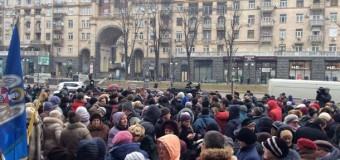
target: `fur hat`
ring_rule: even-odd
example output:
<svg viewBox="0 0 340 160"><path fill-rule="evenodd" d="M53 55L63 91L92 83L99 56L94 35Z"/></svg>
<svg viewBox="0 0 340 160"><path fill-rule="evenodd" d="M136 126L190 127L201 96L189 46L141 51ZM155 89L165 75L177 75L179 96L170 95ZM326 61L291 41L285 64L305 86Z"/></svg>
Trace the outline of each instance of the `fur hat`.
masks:
<svg viewBox="0 0 340 160"><path fill-rule="evenodd" d="M106 109L104 107L100 107L96 110L103 113L104 116L106 113Z"/></svg>
<svg viewBox="0 0 340 160"><path fill-rule="evenodd" d="M279 158L283 158L287 156L289 152L289 148L286 142L283 140L275 136L274 136L270 138L269 138L264 142L262 142L262 146L271 152L275 157Z"/></svg>
<svg viewBox="0 0 340 160"><path fill-rule="evenodd" d="M99 119L101 121L102 118L99 113L95 113L91 115L90 118L90 122L91 122L96 119Z"/></svg>
<svg viewBox="0 0 340 160"><path fill-rule="evenodd" d="M83 140L78 143L77 153L77 159L82 160L89 159L89 160L93 159L100 160L104 160L106 155L106 145L103 139L98 137L94 137L93 139L89 139Z"/></svg>
<svg viewBox="0 0 340 160"><path fill-rule="evenodd" d="M167 120L163 122L162 127L162 132L166 131L165 130L165 129L169 129L173 131L175 135L179 135L179 131L177 122L173 120Z"/></svg>
<svg viewBox="0 0 340 160"><path fill-rule="evenodd" d="M294 114L291 114L287 115L284 119L284 123L287 124L291 122L295 122L293 121L299 122L298 116Z"/></svg>
<svg viewBox="0 0 340 160"><path fill-rule="evenodd" d="M238 133L236 136L236 140L237 138L240 142L241 141L245 142L248 145L255 143L257 141L257 137L255 133L249 129L247 128L242 128Z"/></svg>
<svg viewBox="0 0 340 160"><path fill-rule="evenodd" d="M188 112L184 112L182 113L181 113L180 117L180 121L186 121L190 120L191 122L191 116Z"/></svg>
<svg viewBox="0 0 340 160"><path fill-rule="evenodd" d="M56 110L52 110L49 114L50 117L58 118L62 116L62 113L60 111Z"/></svg>
<svg viewBox="0 0 340 160"><path fill-rule="evenodd" d="M135 124L135 125L130 126L128 129L129 132L133 135L139 136L143 136L145 134L145 130L143 126L139 124Z"/></svg>
<svg viewBox="0 0 340 160"><path fill-rule="evenodd" d="M57 147L52 148L47 154L48 159L51 160L72 160L76 159L75 155L66 148L57 146Z"/></svg>
<svg viewBox="0 0 340 160"><path fill-rule="evenodd" d="M132 152L126 155L126 156L124 160L145 160L145 158L143 154L139 152L135 151L133 152Z"/></svg>
<svg viewBox="0 0 340 160"><path fill-rule="evenodd" d="M113 145L115 146L125 143L132 142L132 138L133 138L131 133L128 131L119 131L112 140Z"/></svg>
<svg viewBox="0 0 340 160"><path fill-rule="evenodd" d="M50 111L54 109L54 107L52 103L50 102L44 102L43 105L44 111Z"/></svg>
<svg viewBox="0 0 340 160"><path fill-rule="evenodd" d="M33 117L35 110L34 108L29 107L27 108L26 109L26 120L29 120ZM39 121L38 114L39 113L36 113L35 122L38 122Z"/></svg>
<svg viewBox="0 0 340 160"><path fill-rule="evenodd" d="M317 117L320 118L325 119L327 122L331 120L332 116L331 118L330 114L326 113L327 112L323 112Z"/></svg>
<svg viewBox="0 0 340 160"><path fill-rule="evenodd" d="M69 123L73 124L72 123L80 122L81 118L79 114L73 111L69 111L67 115Z"/></svg>
<svg viewBox="0 0 340 160"><path fill-rule="evenodd" d="M317 146L316 143L309 139L304 138L300 138L299 140L298 138L297 145L297 150L300 150L305 149L315 151L317 150Z"/></svg>

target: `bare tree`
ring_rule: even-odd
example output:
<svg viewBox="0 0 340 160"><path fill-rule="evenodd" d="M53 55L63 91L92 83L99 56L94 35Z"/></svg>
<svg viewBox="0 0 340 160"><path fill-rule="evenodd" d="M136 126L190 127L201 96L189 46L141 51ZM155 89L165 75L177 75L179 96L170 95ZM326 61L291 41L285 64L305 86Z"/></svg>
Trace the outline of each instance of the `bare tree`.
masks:
<svg viewBox="0 0 340 160"><path fill-rule="evenodd" d="M149 28L151 32L150 32L152 36L151 39L151 46L153 49L155 56L155 73L154 77L155 81L159 81L159 68L160 50L162 46L162 40L165 38L169 37L170 32L171 20L171 10L172 12L171 5L171 1L159 0L150 0L150 6L153 6L154 8L151 13L150 16L150 26Z"/></svg>
<svg viewBox="0 0 340 160"><path fill-rule="evenodd" d="M187 76L189 81L192 81L191 72L190 62L191 56L198 33L198 28L200 24L201 20L198 16L198 10L187 8L189 9L184 9L184 12L181 12L180 15L182 22L182 29L183 33L184 45L186 53L186 58L188 65L188 69Z"/></svg>
<svg viewBox="0 0 340 160"><path fill-rule="evenodd" d="M122 36L124 52L124 56L123 60L125 63L125 79L129 78L128 77L128 67L129 65L134 52L135 45L138 33L141 27L141 23L143 23L143 19L145 15L145 12L143 12L145 5L145 3L141 0L132 1L124 0L120 0L119 7L119 12L120 18L118 19L118 23L121 28L122 32ZM134 34L134 36L130 41L130 34Z"/></svg>
<svg viewBox="0 0 340 160"><path fill-rule="evenodd" d="M228 19L224 21L224 28L225 34L224 38L226 47L226 56L228 61L227 62L227 83L231 83L231 91L233 94L233 82L232 71L234 63L234 60L238 49L235 45L236 40L239 38L239 33L242 26L240 23L241 11L237 9L233 9L235 10L231 11L230 20L228 20Z"/></svg>

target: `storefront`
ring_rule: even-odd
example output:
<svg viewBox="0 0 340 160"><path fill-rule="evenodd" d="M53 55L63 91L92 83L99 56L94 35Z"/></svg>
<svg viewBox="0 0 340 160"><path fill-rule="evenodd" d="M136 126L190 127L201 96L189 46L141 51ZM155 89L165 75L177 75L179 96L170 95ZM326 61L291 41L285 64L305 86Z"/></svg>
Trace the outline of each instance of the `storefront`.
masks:
<svg viewBox="0 0 340 160"><path fill-rule="evenodd" d="M311 74L311 61L290 61L289 64L289 79L304 80L310 80Z"/></svg>
<svg viewBox="0 0 340 160"><path fill-rule="evenodd" d="M255 57L256 63L256 83L259 84L267 84L268 80L272 78L276 78L276 72L277 64L276 57Z"/></svg>
<svg viewBox="0 0 340 160"><path fill-rule="evenodd" d="M213 73L212 70L212 60L195 60L194 63L194 81L199 82L203 80L211 80L212 78Z"/></svg>
<svg viewBox="0 0 340 160"><path fill-rule="evenodd" d="M340 61L325 61L325 80L328 81L339 81L340 75Z"/></svg>

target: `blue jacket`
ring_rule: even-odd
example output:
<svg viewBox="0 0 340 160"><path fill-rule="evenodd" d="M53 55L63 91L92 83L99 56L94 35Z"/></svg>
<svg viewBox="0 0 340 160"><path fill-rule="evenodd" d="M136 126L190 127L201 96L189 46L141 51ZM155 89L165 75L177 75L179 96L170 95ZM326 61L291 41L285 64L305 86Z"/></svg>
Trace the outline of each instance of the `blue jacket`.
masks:
<svg viewBox="0 0 340 160"><path fill-rule="evenodd" d="M210 115L202 115L201 117L197 119L193 125L194 129L194 130L197 134L200 130L205 128L206 130L206 127L209 125L207 124L214 123L217 125L218 125L216 121L214 120L216 119L211 118Z"/></svg>
<svg viewBox="0 0 340 160"><path fill-rule="evenodd" d="M236 155L238 160L261 160L261 158L258 153L256 149L256 143L253 144L249 145L248 145L238 150L237 154Z"/></svg>
<svg viewBox="0 0 340 160"><path fill-rule="evenodd" d="M109 156L105 159L108 160L124 160L126 156L127 155L135 151L139 152L143 154L145 158L149 158L147 153L145 151L141 150L139 144L132 142L127 142L129 143L125 143L118 146L113 147L109 152Z"/></svg>

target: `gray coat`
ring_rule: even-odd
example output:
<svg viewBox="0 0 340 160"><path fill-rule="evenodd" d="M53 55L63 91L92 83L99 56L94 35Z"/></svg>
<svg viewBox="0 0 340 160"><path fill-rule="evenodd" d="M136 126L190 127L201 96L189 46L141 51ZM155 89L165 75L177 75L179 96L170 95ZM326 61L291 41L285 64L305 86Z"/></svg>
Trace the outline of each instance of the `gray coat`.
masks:
<svg viewBox="0 0 340 160"><path fill-rule="evenodd" d="M66 128L62 130L60 140L60 146L65 147L67 147L72 153L76 153L76 150L80 141L86 139L91 139L92 137L88 129L82 123L78 122L74 123L69 123Z"/></svg>

